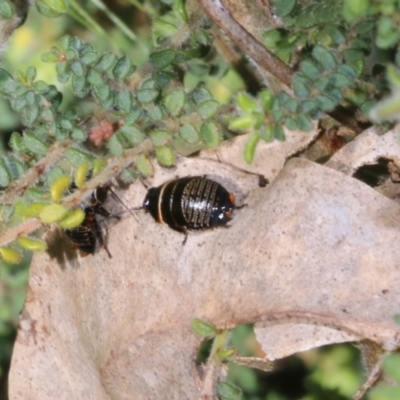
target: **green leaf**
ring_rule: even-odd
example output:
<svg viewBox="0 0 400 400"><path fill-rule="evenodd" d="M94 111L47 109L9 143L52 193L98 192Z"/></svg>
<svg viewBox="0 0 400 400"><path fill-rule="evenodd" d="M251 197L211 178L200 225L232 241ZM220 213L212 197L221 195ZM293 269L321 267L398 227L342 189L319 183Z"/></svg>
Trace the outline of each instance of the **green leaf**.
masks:
<svg viewBox="0 0 400 400"><path fill-rule="evenodd" d="M90 168L90 164L86 161L81 164L78 167L75 174L75 178L74 181L77 188L82 188L88 176Z"/></svg>
<svg viewBox="0 0 400 400"><path fill-rule="evenodd" d="M214 100L209 100L199 104L199 105L197 109L198 112L202 118L203 119L210 119L210 118L214 117L218 110L220 105L218 101Z"/></svg>
<svg viewBox="0 0 400 400"><path fill-rule="evenodd" d="M68 54L68 51L73 50L76 55L76 58L80 57L79 56L79 51L81 50L83 43L81 39L79 37L75 36L76 37L72 37L70 43L70 48L66 50Z"/></svg>
<svg viewBox="0 0 400 400"><path fill-rule="evenodd" d="M217 386L217 391L219 395L224 400L240 400L242 397L242 391L237 387L232 384L225 382L219 382Z"/></svg>
<svg viewBox="0 0 400 400"><path fill-rule="evenodd" d="M97 70L93 69L89 69L89 71L87 75L87 80L91 85L96 86L100 86L105 85L104 79L103 78L101 74Z"/></svg>
<svg viewBox="0 0 400 400"><path fill-rule="evenodd" d="M57 204L52 204L44 207L40 213L39 216L40 219L43 224L50 224L58 221L62 219L67 215L68 211L64 206Z"/></svg>
<svg viewBox="0 0 400 400"><path fill-rule="evenodd" d="M193 39L195 43L204 46L210 46L212 43L212 39L210 35L208 32L202 29L196 29L192 34L192 41Z"/></svg>
<svg viewBox="0 0 400 400"><path fill-rule="evenodd" d="M301 114L296 117L296 123L299 129L304 132L309 132L312 130L313 126L311 120L307 115Z"/></svg>
<svg viewBox="0 0 400 400"><path fill-rule="evenodd" d="M0 69L0 91L3 92L3 95L8 95L11 90L9 90L11 85L15 84L15 81L9 73L5 70L1 68Z"/></svg>
<svg viewBox="0 0 400 400"><path fill-rule="evenodd" d="M61 128L68 131L72 131L73 127L73 125L72 123L69 119L62 117L59 120L59 124Z"/></svg>
<svg viewBox="0 0 400 400"><path fill-rule="evenodd" d="M124 150L124 149L121 138L116 134L114 134L109 140L107 144L108 147L110 151L114 157L120 157L122 154Z"/></svg>
<svg viewBox="0 0 400 400"><path fill-rule="evenodd" d="M65 153L65 157L68 162L72 165L76 167L78 167L84 162L88 162L86 163L92 164L94 160L94 158L92 155L85 152L81 150L74 148L70 147Z"/></svg>
<svg viewBox="0 0 400 400"><path fill-rule="evenodd" d="M42 93L48 92L50 90L50 86L48 86L44 81L38 80L40 81L35 81L32 86L34 90L35 90ZM26 89L25 87L24 89Z"/></svg>
<svg viewBox="0 0 400 400"><path fill-rule="evenodd" d="M10 145L15 152L18 153L25 153L27 150L23 138L21 134L16 132L13 132L10 138Z"/></svg>
<svg viewBox="0 0 400 400"><path fill-rule="evenodd" d="M11 178L9 173L5 165L3 160L0 160L0 187L4 188L8 186L10 184Z"/></svg>
<svg viewBox="0 0 400 400"><path fill-rule="evenodd" d="M165 167L170 167L174 165L175 163L175 157L173 152L171 148L167 146L159 146L161 147L157 147L155 151L157 160L160 164L161 165Z"/></svg>
<svg viewBox="0 0 400 400"><path fill-rule="evenodd" d="M102 85L96 86L93 87L93 93L95 96L99 101L100 102L104 102L111 98L113 98L113 93L111 90L110 86L109 86L106 84Z"/></svg>
<svg viewBox="0 0 400 400"><path fill-rule="evenodd" d="M38 217L40 213L46 205L47 204L36 202L29 204L23 211L23 217L26 218Z"/></svg>
<svg viewBox="0 0 400 400"><path fill-rule="evenodd" d="M338 73L332 73L330 77L330 84L335 87L339 88L343 88L350 85L352 82L352 81L348 76Z"/></svg>
<svg viewBox="0 0 400 400"><path fill-rule="evenodd" d="M245 113L250 113L258 110L258 105L255 100L253 100L250 96L243 92L239 92L237 96L237 103L241 110Z"/></svg>
<svg viewBox="0 0 400 400"><path fill-rule="evenodd" d="M160 121L162 120L164 115L162 110L160 106L154 106L148 110L148 118L151 120L156 121Z"/></svg>
<svg viewBox="0 0 400 400"><path fill-rule="evenodd" d="M135 69L130 58L126 56L122 56L117 62L114 67L113 70L113 74L115 78L121 82L123 81L134 72Z"/></svg>
<svg viewBox="0 0 400 400"><path fill-rule="evenodd" d="M373 30L375 26L375 22L372 20L365 20L356 24L355 29L355 30L360 36L364 36L369 33Z"/></svg>
<svg viewBox="0 0 400 400"><path fill-rule="evenodd" d="M344 33L337 26L333 25L327 25L324 29L324 33L328 35L333 41L336 45L339 45L345 43L346 39L346 37Z"/></svg>
<svg viewBox="0 0 400 400"><path fill-rule="evenodd" d="M83 54L80 59L83 64L87 66L92 66L98 59L98 55L96 52L92 51L88 51Z"/></svg>
<svg viewBox="0 0 400 400"><path fill-rule="evenodd" d="M341 64L337 70L337 72L346 76L352 80L353 80L357 77L357 73L355 69L351 66L346 64Z"/></svg>
<svg viewBox="0 0 400 400"><path fill-rule="evenodd" d="M69 187L71 182L71 180L70 176L64 175L62 175L55 180L50 187L50 193L53 200L53 201L58 202Z"/></svg>
<svg viewBox="0 0 400 400"><path fill-rule="evenodd" d="M0 164L4 165L7 170L11 180L17 179L18 178L25 174L26 168L26 166L16 157L10 154L9 156L5 155L3 155L3 157L1 161L0 160Z"/></svg>
<svg viewBox="0 0 400 400"><path fill-rule="evenodd" d="M284 103L284 107L292 113L296 113L299 107L300 102L296 99L289 99L288 101Z"/></svg>
<svg viewBox="0 0 400 400"><path fill-rule="evenodd" d="M13 8L8 0L2 0L4 1L0 1L0 16L4 19L10 19L14 14L14 10Z"/></svg>
<svg viewBox="0 0 400 400"><path fill-rule="evenodd" d="M141 143L145 138L145 136L137 127L133 126L125 125L126 126L122 126L118 131L118 134L120 134L128 141L131 146L135 146Z"/></svg>
<svg viewBox="0 0 400 400"><path fill-rule="evenodd" d="M30 251L44 251L48 248L45 242L27 237L19 237L18 240L19 244L24 248Z"/></svg>
<svg viewBox="0 0 400 400"><path fill-rule="evenodd" d="M78 77L80 76L74 75L72 77L72 87L73 91L76 96L81 98L85 97L88 93L89 89L86 85L86 77L84 76Z"/></svg>
<svg viewBox="0 0 400 400"><path fill-rule="evenodd" d="M55 63L60 61L60 54L54 47L52 50L41 55L41 60L44 62L51 63Z"/></svg>
<svg viewBox="0 0 400 400"><path fill-rule="evenodd" d="M86 74L86 69L83 64L79 61L74 61L70 66L72 73L78 77L84 77Z"/></svg>
<svg viewBox="0 0 400 400"><path fill-rule="evenodd" d="M302 78L302 77L297 74L295 74L292 81L293 87L294 92L297 97L301 98L305 98L309 97L310 93L310 86L308 82L303 79Z"/></svg>
<svg viewBox="0 0 400 400"><path fill-rule="evenodd" d="M24 145L28 150L30 152L34 154L42 155L46 154L48 150L48 146L44 142L37 138L34 134L25 132L23 136Z"/></svg>
<svg viewBox="0 0 400 400"><path fill-rule="evenodd" d="M209 91L205 88L204 87L200 87L198 88L192 92L191 98L195 105L198 105L208 100L212 100L213 98Z"/></svg>
<svg viewBox="0 0 400 400"><path fill-rule="evenodd" d="M314 82L314 86L320 90L322 92L324 92L327 88L330 83L330 76L321 76L321 77L315 80Z"/></svg>
<svg viewBox="0 0 400 400"><path fill-rule="evenodd" d="M293 131L298 129L298 127L296 119L293 117L287 117L285 121L285 127L289 130Z"/></svg>
<svg viewBox="0 0 400 400"><path fill-rule="evenodd" d="M56 67L57 77L61 84L62 83L66 83L69 79L71 75L71 71L68 69L69 65L67 61L63 61L58 63L57 62Z"/></svg>
<svg viewBox="0 0 400 400"><path fill-rule="evenodd" d="M36 76L36 68L35 68L31 66L27 68L26 75L26 82L30 84L35 80Z"/></svg>
<svg viewBox="0 0 400 400"><path fill-rule="evenodd" d="M70 48L72 40L72 37L69 35L64 35L59 39L58 44L61 50L64 51L65 51Z"/></svg>
<svg viewBox="0 0 400 400"><path fill-rule="evenodd" d="M107 163L106 159L99 157L98 157L94 160L93 164L92 175L95 176L104 169L107 164Z"/></svg>
<svg viewBox="0 0 400 400"><path fill-rule="evenodd" d="M0 254L6 262L10 263L11 264L18 264L22 259L22 255L18 252L12 249L5 247L1 247L0 250Z"/></svg>
<svg viewBox="0 0 400 400"><path fill-rule="evenodd" d="M215 148L219 146L221 142L221 134L220 136L218 125L212 122L208 122L201 125L200 132L201 138L206 145L211 148Z"/></svg>
<svg viewBox="0 0 400 400"><path fill-rule="evenodd" d="M64 228L65 229L72 229L82 224L86 217L85 213L82 209L78 208L71 211L59 222L60 227Z"/></svg>
<svg viewBox="0 0 400 400"><path fill-rule="evenodd" d="M137 121L141 114L141 110L138 108L136 109L135 109L128 114L125 119L125 124L128 125L132 125Z"/></svg>
<svg viewBox="0 0 400 400"><path fill-rule="evenodd" d="M167 131L163 130L155 130L150 133L150 137L155 147L163 146L169 144L172 140L173 138L171 133Z"/></svg>
<svg viewBox="0 0 400 400"><path fill-rule="evenodd" d="M254 132L248 139L245 146L244 151L244 157L247 164L251 164L253 161L257 144L260 140L260 136L258 132Z"/></svg>
<svg viewBox="0 0 400 400"><path fill-rule="evenodd" d="M324 111L328 111L333 109L336 105L336 102L334 101L329 97L325 95L320 95L315 98L316 104L317 102L318 107Z"/></svg>
<svg viewBox="0 0 400 400"><path fill-rule="evenodd" d="M39 12L43 15L50 18L54 18L59 16L67 12L68 6L65 0L36 0L35 4Z"/></svg>
<svg viewBox="0 0 400 400"><path fill-rule="evenodd" d="M378 47L385 49L389 48L395 45L399 40L400 36L400 32L398 28L396 23L392 19L392 17L387 16L382 16L378 22L378 34L376 39L376 43Z"/></svg>
<svg viewBox="0 0 400 400"><path fill-rule="evenodd" d="M175 24L162 19L163 18L155 18L153 22L153 31L156 37L156 38L161 37L168 37L174 34L177 28Z"/></svg>
<svg viewBox="0 0 400 400"><path fill-rule="evenodd" d="M157 52L152 53L150 56L150 60L153 65L156 69L161 69L165 68L173 63L177 55L175 50L172 50L168 49L170 50L165 50Z"/></svg>
<svg viewBox="0 0 400 400"><path fill-rule="evenodd" d="M218 332L217 328L213 325L205 321L198 318L195 318L191 320L191 327L194 332L199 335L206 338L211 338L216 336Z"/></svg>
<svg viewBox="0 0 400 400"><path fill-rule="evenodd" d="M186 123L180 129L179 134L182 139L186 142L190 144L194 144L198 143L200 139L198 131L193 127L193 125Z"/></svg>
<svg viewBox="0 0 400 400"><path fill-rule="evenodd" d="M268 112L271 108L273 99L273 95L271 91L267 90L263 90L259 92L258 97L260 99L263 109L264 112Z"/></svg>
<svg viewBox="0 0 400 400"><path fill-rule="evenodd" d="M187 49L182 49L177 52L177 56L175 60L175 63L186 63L191 60L197 59L197 58L201 57L201 53L199 49L197 48L191 48Z"/></svg>
<svg viewBox="0 0 400 400"><path fill-rule="evenodd" d="M286 16L291 13L291 12L294 8L296 5L297 0L274 0L275 10L276 15L281 18Z"/></svg>
<svg viewBox="0 0 400 400"><path fill-rule="evenodd" d="M267 142L271 142L273 140L274 136L274 125L272 124L268 124L260 129L259 134L261 139Z"/></svg>
<svg viewBox="0 0 400 400"><path fill-rule="evenodd" d="M349 49L344 52L344 57L347 62L352 64L360 60L360 59L364 59L364 56L362 51L355 49Z"/></svg>
<svg viewBox="0 0 400 400"><path fill-rule="evenodd" d="M177 15L178 14L180 16L183 21L187 23L189 19L188 16L185 6L185 0L175 0L174 3L173 8Z"/></svg>
<svg viewBox="0 0 400 400"><path fill-rule="evenodd" d="M96 68L100 71L105 72L112 69L116 63L118 59L116 55L112 53L108 53L103 55L102 55L97 63Z"/></svg>
<svg viewBox="0 0 400 400"><path fill-rule="evenodd" d="M155 88L155 84L154 80L149 79L149 80L143 82L140 89L137 92L137 97L138 101L142 103L146 103L154 101L158 96L159 95L159 91Z"/></svg>
<svg viewBox="0 0 400 400"><path fill-rule="evenodd" d="M185 91L182 89L175 89L167 95L164 99L164 105L168 113L175 117L182 113L184 107L186 103L187 97Z"/></svg>
<svg viewBox="0 0 400 400"><path fill-rule="evenodd" d="M255 125L256 121L256 119L251 115L244 115L234 119L229 123L228 128L231 130L245 130L249 129Z"/></svg>
<svg viewBox="0 0 400 400"><path fill-rule="evenodd" d="M158 96L159 93L158 90L154 89L140 89L139 91L138 89L137 95L138 101L142 103L146 103L154 101Z"/></svg>
<svg viewBox="0 0 400 400"><path fill-rule="evenodd" d="M282 31L279 29L272 29L263 33L262 37L263 37L264 46L268 49L273 50L277 48L277 46L278 42L282 40L283 36Z"/></svg>
<svg viewBox="0 0 400 400"><path fill-rule="evenodd" d="M285 141L285 135L283 129L281 125L275 124L273 127L273 134L274 138L280 141Z"/></svg>
<svg viewBox="0 0 400 400"><path fill-rule="evenodd" d="M177 78L177 76L174 72L158 70L153 75L153 77L158 88L162 89L166 87L172 80Z"/></svg>
<svg viewBox="0 0 400 400"><path fill-rule="evenodd" d="M336 59L332 53L329 50L322 46L318 45L316 45L313 50L312 53L314 57L324 68L325 69L331 69L335 68L337 64Z"/></svg>
<svg viewBox="0 0 400 400"><path fill-rule="evenodd" d="M359 19L365 15L368 11L370 7L370 1L368 0L346 0L344 5L344 9L343 13L345 17L348 21L352 21L358 19Z"/></svg>
<svg viewBox="0 0 400 400"><path fill-rule="evenodd" d="M116 95L116 102L120 110L121 111L126 114L131 110L133 102L132 95L131 91L127 89L119 91L118 91Z"/></svg>
<svg viewBox="0 0 400 400"><path fill-rule="evenodd" d="M82 128L78 127L74 127L71 134L71 138L79 142L82 142L86 140L87 139L87 135L85 131Z"/></svg>
<svg viewBox="0 0 400 400"><path fill-rule="evenodd" d="M148 156L141 154L137 159L135 164L137 169L142 175L147 176L152 176L154 173L154 168Z"/></svg>

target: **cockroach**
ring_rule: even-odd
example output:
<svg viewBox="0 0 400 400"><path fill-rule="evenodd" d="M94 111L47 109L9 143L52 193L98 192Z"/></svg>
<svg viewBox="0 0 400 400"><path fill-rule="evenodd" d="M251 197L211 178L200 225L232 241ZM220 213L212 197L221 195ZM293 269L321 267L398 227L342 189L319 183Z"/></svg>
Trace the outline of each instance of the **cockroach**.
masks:
<svg viewBox="0 0 400 400"><path fill-rule="evenodd" d="M105 243L100 226L96 218L96 214L100 215L106 218L113 217L102 205L105 201L110 190L110 186L103 186L95 189L91 195L89 203L90 205L82 207L85 217L82 223L78 226L72 229L65 230L65 232L73 244L75 249L79 249L81 256L86 256L90 254L94 254L98 244L105 249L109 257L112 258L112 257Z"/></svg>
<svg viewBox="0 0 400 400"><path fill-rule="evenodd" d="M106 200L108 193L110 191L114 198L122 204L125 209L130 212L121 200L110 187L110 185L98 187L92 192L88 206L82 207L85 217L82 223L78 226L72 229L65 230L66 234L74 245L74 248L79 249L81 256L85 256L95 253L97 247L103 247L111 259L112 257L103 237L102 231L98 221L96 219L96 215L100 215L106 218L121 218L117 215L111 215L102 205Z"/></svg>
<svg viewBox="0 0 400 400"><path fill-rule="evenodd" d="M233 210L243 207L235 207L235 198L234 194L229 192L220 184L212 180L202 176L195 176L191 177L185 177L166 182L160 186L149 189L147 194L143 203L143 208L150 213L155 220L160 223L165 223L174 230L185 233L185 242L187 238L188 231L194 231L208 229L221 226L225 226L231 219L233 215Z"/></svg>

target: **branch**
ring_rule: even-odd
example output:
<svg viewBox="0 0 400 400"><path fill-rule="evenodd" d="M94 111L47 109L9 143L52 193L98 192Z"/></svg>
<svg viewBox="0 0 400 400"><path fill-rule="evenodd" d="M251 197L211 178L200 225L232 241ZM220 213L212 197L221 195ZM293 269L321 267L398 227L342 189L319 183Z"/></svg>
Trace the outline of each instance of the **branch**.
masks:
<svg viewBox="0 0 400 400"><path fill-rule="evenodd" d="M110 159L107 166L98 174L94 177L86 182L83 188L75 191L71 194L63 198L60 204L69 208L77 207L83 200L91 194L94 189L108 181L113 177L118 175L122 169L127 167L134 163L136 159L139 155L149 153L153 148L153 144L149 138L133 149L126 150L121 157ZM20 236L25 236L43 226L41 222L37 217L23 222L15 227L5 230L5 232L0 235L0 247L4 246L15 240ZM29 188L23 186L22 182L18 182L17 188L21 191ZM10 196L9 192L6 196Z"/></svg>
<svg viewBox="0 0 400 400"><path fill-rule="evenodd" d="M287 87L291 89L292 79L294 71L270 51L252 35L241 26L233 17L229 11L223 4L221 0L198 0L204 10L212 20L238 47L242 52L252 58L258 65L271 74ZM360 123L350 111L339 105L332 111L326 113L328 115L342 124L348 127L357 133L364 131L370 124Z"/></svg>
<svg viewBox="0 0 400 400"><path fill-rule="evenodd" d="M253 36L239 24L225 7L220 0L198 0L204 10L213 21L239 48L243 53L247 54L265 70L268 71L281 82L289 88L291 87L291 81L293 73L292 69L284 63L264 46Z"/></svg>

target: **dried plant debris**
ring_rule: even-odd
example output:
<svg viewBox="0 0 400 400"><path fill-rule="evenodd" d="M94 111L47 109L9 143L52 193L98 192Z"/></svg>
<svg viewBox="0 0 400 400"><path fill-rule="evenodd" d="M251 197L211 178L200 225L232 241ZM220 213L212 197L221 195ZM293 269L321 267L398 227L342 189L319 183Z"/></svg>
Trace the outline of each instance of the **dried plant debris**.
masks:
<svg viewBox="0 0 400 400"><path fill-rule="evenodd" d="M55 257L45 253L36 255L31 270L28 296L15 345L10 378L10 396L14 399L75 399L82 398L105 399L129 399L134 392L137 399L156 398L161 392L166 399L199 398L205 383L214 382L224 375L219 368L208 369L202 377L195 373L193 363L200 341L190 328L191 320L196 317L209 321L220 330L245 322L257 323L256 334L269 361L324 344L348 341L370 341L383 353L397 348L400 329L392 320L399 308L400 273L398 268L399 250L397 245L400 207L365 184L332 169L301 159L290 159L271 185L260 189L257 177L221 163L216 174L215 163L209 160L187 159L172 171L158 170L149 185L154 186L179 176L203 173L216 179L239 198L245 199L247 207L237 211L228 228L190 233L186 244L182 246L182 236L165 225L155 223L151 216L139 209L133 216L126 214L110 231L109 244L112 260L103 252L84 258ZM141 205L147 189L137 181L121 199L131 207Z"/></svg>

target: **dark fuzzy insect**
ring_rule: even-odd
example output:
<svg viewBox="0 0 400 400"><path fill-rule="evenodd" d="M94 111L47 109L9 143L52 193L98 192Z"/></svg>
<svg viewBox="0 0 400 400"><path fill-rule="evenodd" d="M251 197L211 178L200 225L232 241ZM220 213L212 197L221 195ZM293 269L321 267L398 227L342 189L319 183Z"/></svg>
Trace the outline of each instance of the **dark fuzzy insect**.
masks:
<svg viewBox="0 0 400 400"><path fill-rule="evenodd" d="M221 184L207 178L199 176L185 177L167 182L158 187L149 189L143 204L143 208L150 213L157 222L162 223L166 223L169 227L186 235L188 230L202 230L226 225L231 219L233 214L233 210L237 208L234 203L235 199L233 193L229 193Z"/></svg>
<svg viewBox="0 0 400 400"><path fill-rule="evenodd" d="M74 245L74 248L79 249L81 256L86 256L90 254L94 254L98 245L104 248L110 258L112 257L105 243L100 226L96 218L96 214L100 215L106 218L111 217L111 214L101 205L105 202L110 186L103 186L105 187L100 187L93 191L90 200L90 205L82 208L85 214L85 219L80 225L72 229L65 230L66 234Z"/></svg>

